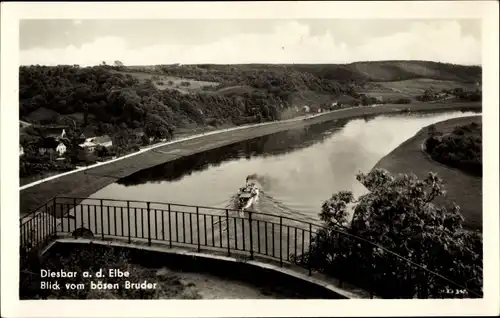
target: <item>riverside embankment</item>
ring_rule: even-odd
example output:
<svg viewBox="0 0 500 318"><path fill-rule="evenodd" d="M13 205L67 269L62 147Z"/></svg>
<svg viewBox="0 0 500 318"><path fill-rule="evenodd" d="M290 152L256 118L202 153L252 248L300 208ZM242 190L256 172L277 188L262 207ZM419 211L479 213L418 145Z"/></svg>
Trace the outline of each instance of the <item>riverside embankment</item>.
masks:
<svg viewBox="0 0 500 318"><path fill-rule="evenodd" d="M432 159L425 151L422 146L428 136L428 127L424 127L418 132L380 160L373 168L383 168L394 174L405 173L413 173L420 178L425 178L431 170L445 181L445 187L446 193L445 197L435 198L435 204L449 206L454 202L460 206L460 212L464 218L464 226L470 229L477 230L482 230L482 178L468 174L460 170L440 163ZM434 124L436 130L445 133L450 133L457 126L466 125L473 122L481 123L483 116L470 116L446 120Z"/></svg>
<svg viewBox="0 0 500 318"><path fill-rule="evenodd" d="M373 107L362 107L340 110L328 113L312 118L270 123L265 125L250 126L235 130L224 131L157 146L153 149L146 150L135 155L85 170L65 175L20 190L20 212L22 216L57 195L62 195L78 197L86 197L117 180L132 174L138 171L180 158L242 141L292 129L299 128L318 123L339 119L355 118L394 113L398 113L405 109L415 112L449 111L456 110L481 110L481 103L447 103L443 104L384 105Z"/></svg>

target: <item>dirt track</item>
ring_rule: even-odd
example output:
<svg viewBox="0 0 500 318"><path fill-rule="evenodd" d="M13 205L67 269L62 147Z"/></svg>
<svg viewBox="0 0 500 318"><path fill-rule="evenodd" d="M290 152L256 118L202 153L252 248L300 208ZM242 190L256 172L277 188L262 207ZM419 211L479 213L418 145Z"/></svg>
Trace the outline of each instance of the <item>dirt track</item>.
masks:
<svg viewBox="0 0 500 318"><path fill-rule="evenodd" d="M421 104L399 105L383 105L375 107L361 107L336 111L310 119L285 122L277 122L266 126L250 127L234 131L228 131L217 134L202 136L197 138L163 146L122 160L44 182L20 191L20 217L33 210L53 197L59 195L79 197L87 197L102 188L122 178L141 170L145 169L186 156L246 140L287 130L327 121L338 119L352 118L401 112L401 109L408 109L421 112L463 110L481 110L481 103L448 103L446 104Z"/></svg>

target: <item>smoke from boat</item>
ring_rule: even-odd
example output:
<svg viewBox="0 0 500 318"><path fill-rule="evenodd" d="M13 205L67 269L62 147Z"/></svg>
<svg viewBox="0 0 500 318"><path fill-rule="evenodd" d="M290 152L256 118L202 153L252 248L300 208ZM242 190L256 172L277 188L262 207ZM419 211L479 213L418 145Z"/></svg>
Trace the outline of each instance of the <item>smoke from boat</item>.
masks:
<svg viewBox="0 0 500 318"><path fill-rule="evenodd" d="M248 175L246 179L247 182L253 182L257 183L260 189L265 190L269 190L271 186L272 182L272 180L270 176L266 175L260 175L256 173L255 173Z"/></svg>

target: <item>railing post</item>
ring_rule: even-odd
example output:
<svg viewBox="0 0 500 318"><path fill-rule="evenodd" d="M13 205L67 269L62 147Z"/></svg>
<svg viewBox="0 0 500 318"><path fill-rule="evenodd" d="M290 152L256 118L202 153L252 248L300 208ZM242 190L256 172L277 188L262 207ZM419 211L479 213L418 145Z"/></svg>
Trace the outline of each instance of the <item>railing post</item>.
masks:
<svg viewBox="0 0 500 318"><path fill-rule="evenodd" d="M280 266L283 266L282 251L282 216L280 216L280 238L279 242L280 256Z"/></svg>
<svg viewBox="0 0 500 318"><path fill-rule="evenodd" d="M46 234L44 235L44 239L48 239L50 237L49 232L50 234L50 216L48 212L48 208L47 204L49 203L45 203L44 207L45 209L44 219L46 219L44 223L44 232L48 230L48 232L43 234Z"/></svg>
<svg viewBox="0 0 500 318"><path fill-rule="evenodd" d="M53 221L54 233L54 237L57 237L57 225L56 208L56 197L54 197L53 200Z"/></svg>
<svg viewBox="0 0 500 318"><path fill-rule="evenodd" d="M197 226L197 238L198 252L202 251L201 250L200 234L199 221L200 223L199 214L199 208L197 205L196 210Z"/></svg>
<svg viewBox="0 0 500 318"><path fill-rule="evenodd" d="M228 256L230 256L231 255L230 250L230 238L229 227L230 229L229 222L229 211L230 210L226 209L226 228L227 242Z"/></svg>
<svg viewBox="0 0 500 318"><path fill-rule="evenodd" d="M151 246L151 225L150 208L150 202L147 202L147 206L148 222L148 246Z"/></svg>
<svg viewBox="0 0 500 318"><path fill-rule="evenodd" d="M76 216L76 198L74 198L73 202L74 218L75 216L74 221L75 229L76 231L77 214ZM82 226L83 228L83 225Z"/></svg>
<svg viewBox="0 0 500 318"><path fill-rule="evenodd" d="M252 226L252 212L248 212L249 214L249 226L250 250L250 259L253 260L254 258L253 243ZM260 242L257 243L260 244Z"/></svg>
<svg viewBox="0 0 500 318"><path fill-rule="evenodd" d="M130 211L130 201L127 200L127 212L128 228L128 242L130 245L131 241L131 228Z"/></svg>
<svg viewBox="0 0 500 318"><path fill-rule="evenodd" d="M168 206L168 211L169 215L168 220L169 228L168 226L169 236L169 247L172 248L172 238L171 221L171 207L169 203ZM176 228L176 232L177 234L177 230Z"/></svg>
<svg viewBox="0 0 500 318"><path fill-rule="evenodd" d="M104 227L103 222L104 224L103 213L103 201L104 200L100 199L100 206L101 222L101 235L103 240L104 238ZM108 221L109 223L109 220Z"/></svg>
<svg viewBox="0 0 500 318"><path fill-rule="evenodd" d="M308 253L309 255L308 260L308 264L309 276L313 275L312 274L312 268L310 256L311 255L312 239L312 225L313 224L309 223L309 248Z"/></svg>

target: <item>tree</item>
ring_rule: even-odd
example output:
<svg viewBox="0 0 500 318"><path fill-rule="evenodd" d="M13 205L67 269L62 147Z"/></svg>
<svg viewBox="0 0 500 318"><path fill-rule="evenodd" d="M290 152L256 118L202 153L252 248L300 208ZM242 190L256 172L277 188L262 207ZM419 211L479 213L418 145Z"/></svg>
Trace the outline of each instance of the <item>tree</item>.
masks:
<svg viewBox="0 0 500 318"><path fill-rule="evenodd" d="M160 116L154 115L148 115L147 122L144 128L144 132L147 137L152 137L160 139L166 138L170 138L172 135L172 130L168 125Z"/></svg>
<svg viewBox="0 0 500 318"><path fill-rule="evenodd" d="M320 216L325 225L314 237L310 251L306 253L304 262L315 270L322 271L377 293L383 297L394 298L465 297L447 294L446 290L456 290L465 287L469 290L466 297L477 297L482 294L482 237L480 233L465 231L462 227L463 219L459 213L459 206L454 206L451 210L433 205L434 199L444 194L443 181L430 171L427 178L420 180L414 175L401 175L394 177L384 170L377 169L367 174L358 173L357 178L370 192L355 200L352 192L344 191L335 194L323 204ZM349 223L350 207L352 207L352 219ZM441 276L431 274L428 270L437 273Z"/></svg>

